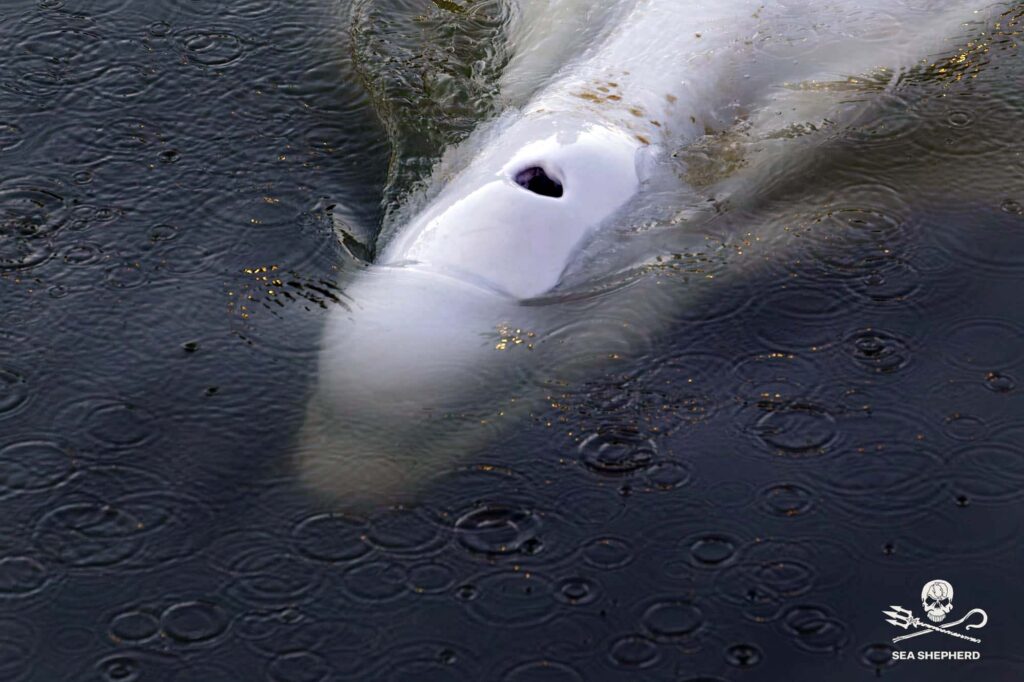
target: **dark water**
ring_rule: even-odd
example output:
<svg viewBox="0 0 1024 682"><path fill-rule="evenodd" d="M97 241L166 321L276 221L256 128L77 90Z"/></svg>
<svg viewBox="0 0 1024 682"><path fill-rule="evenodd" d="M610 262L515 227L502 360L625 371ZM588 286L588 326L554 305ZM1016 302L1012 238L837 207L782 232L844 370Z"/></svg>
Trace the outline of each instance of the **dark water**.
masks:
<svg viewBox="0 0 1024 682"><path fill-rule="evenodd" d="M348 2L253 0L7 0L0 12L0 679L7 681L450 680L939 680L1024 678L1021 520L1024 503L1024 311L1024 98L1015 22L945 72L905 85L847 128L824 136L822 154L759 202L737 207L727 225L788 249L677 318L642 360L552 391L551 408L436 480L416 503L362 516L311 497L295 482L288 455L314 375L318 335L346 261L331 227L330 206L357 229L376 229L396 196L426 174L438 150L487 114L497 55L460 42L460 35L488 36L500 15L457 16L446 3L368 3L353 34ZM894 603L919 611L920 587L936 577L954 584L955 618L976 607L988 611L978 662L890 662L892 628L880 613ZM932 633L906 649L963 649L959 640ZM411 112L434 106L450 114L441 125L419 123Z"/></svg>

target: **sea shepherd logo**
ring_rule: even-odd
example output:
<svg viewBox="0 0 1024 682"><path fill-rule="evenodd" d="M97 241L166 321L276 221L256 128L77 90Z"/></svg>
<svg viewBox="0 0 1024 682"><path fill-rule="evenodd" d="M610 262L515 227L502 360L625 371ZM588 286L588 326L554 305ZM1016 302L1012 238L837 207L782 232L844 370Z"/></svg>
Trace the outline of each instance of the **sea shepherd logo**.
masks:
<svg viewBox="0 0 1024 682"><path fill-rule="evenodd" d="M927 622L917 618L911 610L895 605L882 612L888 617L887 622L904 630L913 629L910 633L894 637L892 641L895 645L905 640L936 633L980 645L981 640L966 633L967 631L983 628L988 622L987 614L983 609L973 608L959 620L944 622L953 610L953 586L946 580L932 580L925 584L921 593L921 603ZM909 651L893 650L893 660L976 660L982 656L978 650L929 650Z"/></svg>

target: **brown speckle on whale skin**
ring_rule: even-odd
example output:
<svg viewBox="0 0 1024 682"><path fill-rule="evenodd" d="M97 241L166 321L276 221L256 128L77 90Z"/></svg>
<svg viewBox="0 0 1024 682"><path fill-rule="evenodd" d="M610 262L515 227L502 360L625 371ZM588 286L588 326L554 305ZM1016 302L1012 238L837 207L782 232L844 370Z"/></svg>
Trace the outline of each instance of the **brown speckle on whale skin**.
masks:
<svg viewBox="0 0 1024 682"><path fill-rule="evenodd" d="M608 94L607 99L613 101L621 101L621 96L617 95L609 95Z"/></svg>
<svg viewBox="0 0 1024 682"><path fill-rule="evenodd" d="M641 108L637 107L629 107L629 112L633 115L637 117L643 117L644 112Z"/></svg>
<svg viewBox="0 0 1024 682"><path fill-rule="evenodd" d="M610 87L614 88L618 88L620 85L616 82L608 81L607 84Z"/></svg>
<svg viewBox="0 0 1024 682"><path fill-rule="evenodd" d="M699 39L703 36L702 35L701 33L694 33L695 37Z"/></svg>
<svg viewBox="0 0 1024 682"><path fill-rule="evenodd" d="M671 94L666 94L665 97L668 102L672 104L676 103L678 99L677 97Z"/></svg>
<svg viewBox="0 0 1024 682"><path fill-rule="evenodd" d="M659 121L655 120L651 120L650 123L655 126L660 128L662 125Z"/></svg>
<svg viewBox="0 0 1024 682"><path fill-rule="evenodd" d="M589 101L597 103L601 103L603 100L599 95L589 92L573 93L577 97Z"/></svg>
<svg viewBox="0 0 1024 682"><path fill-rule="evenodd" d="M646 137L642 135L638 134L634 135L638 141L639 140L642 144L646 145L650 145L650 140Z"/></svg>
<svg viewBox="0 0 1024 682"><path fill-rule="evenodd" d="M696 124L697 121L695 117L691 115L690 117L691 123Z"/></svg>

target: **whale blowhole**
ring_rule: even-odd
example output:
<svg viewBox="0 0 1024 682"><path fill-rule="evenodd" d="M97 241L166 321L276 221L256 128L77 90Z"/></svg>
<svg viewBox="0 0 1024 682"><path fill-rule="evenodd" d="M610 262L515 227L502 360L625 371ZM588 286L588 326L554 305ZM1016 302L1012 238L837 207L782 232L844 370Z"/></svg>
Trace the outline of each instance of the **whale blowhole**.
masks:
<svg viewBox="0 0 1024 682"><path fill-rule="evenodd" d="M536 194L553 198L559 198L563 196L564 191L562 183L548 174L542 167L532 166L519 171L515 176L515 182L520 186Z"/></svg>

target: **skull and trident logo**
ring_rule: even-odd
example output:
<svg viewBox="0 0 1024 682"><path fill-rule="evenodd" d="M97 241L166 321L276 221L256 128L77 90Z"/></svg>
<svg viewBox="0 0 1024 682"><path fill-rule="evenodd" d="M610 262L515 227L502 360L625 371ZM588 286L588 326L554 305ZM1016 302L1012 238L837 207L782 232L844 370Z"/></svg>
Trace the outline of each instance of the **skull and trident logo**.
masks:
<svg viewBox="0 0 1024 682"><path fill-rule="evenodd" d="M976 615L980 615L980 622L965 624L964 630L978 629L984 627L988 620L987 613L981 609L972 609L961 619L939 625L930 624L942 623L953 609L953 587L948 581L938 579L927 582L923 587L921 593L922 607L930 623L923 622L908 609L898 606L890 606L891 611L882 611L888 617L887 622L904 630L912 626L922 629L892 639L894 643L933 632L937 632L980 644L980 639L954 631L953 628L964 623Z"/></svg>

